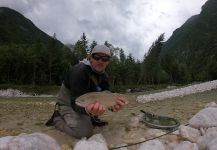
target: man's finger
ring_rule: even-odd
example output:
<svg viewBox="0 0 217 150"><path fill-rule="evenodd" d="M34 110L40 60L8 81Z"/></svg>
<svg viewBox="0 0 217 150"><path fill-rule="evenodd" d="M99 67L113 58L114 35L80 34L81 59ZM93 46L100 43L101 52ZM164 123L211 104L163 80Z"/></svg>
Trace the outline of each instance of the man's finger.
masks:
<svg viewBox="0 0 217 150"><path fill-rule="evenodd" d="M96 114L97 114L99 107L100 104L97 102L96 102L93 107L92 110L93 113Z"/></svg>
<svg viewBox="0 0 217 150"><path fill-rule="evenodd" d="M118 109L117 110L121 107L118 105L113 106L116 108L114 109Z"/></svg>
<svg viewBox="0 0 217 150"><path fill-rule="evenodd" d="M122 107L124 104L125 106L125 102L118 100L117 102L116 100L116 105L118 105Z"/></svg>
<svg viewBox="0 0 217 150"><path fill-rule="evenodd" d="M94 105L92 102L90 105L89 103L86 107L89 111L92 110L92 109Z"/></svg>
<svg viewBox="0 0 217 150"><path fill-rule="evenodd" d="M105 112L105 108L102 104L101 106L100 104L98 114L101 115Z"/></svg>

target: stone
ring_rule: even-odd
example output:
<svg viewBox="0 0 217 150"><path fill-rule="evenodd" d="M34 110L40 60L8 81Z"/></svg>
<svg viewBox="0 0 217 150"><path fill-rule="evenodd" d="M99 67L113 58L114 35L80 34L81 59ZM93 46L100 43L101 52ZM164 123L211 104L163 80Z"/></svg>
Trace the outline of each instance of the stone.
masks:
<svg viewBox="0 0 217 150"><path fill-rule="evenodd" d="M217 137L216 137L210 141L207 146L207 149L210 150L217 150Z"/></svg>
<svg viewBox="0 0 217 150"><path fill-rule="evenodd" d="M211 102L207 104L206 104L205 108L210 107L217 107L217 104L215 102Z"/></svg>
<svg viewBox="0 0 217 150"><path fill-rule="evenodd" d="M211 127L213 128L209 128L205 131L205 135L217 135L217 127Z"/></svg>
<svg viewBox="0 0 217 150"><path fill-rule="evenodd" d="M200 131L191 127L182 125L179 127L179 132L182 137L192 142L196 142L201 135Z"/></svg>
<svg viewBox="0 0 217 150"><path fill-rule="evenodd" d="M189 125L195 128L199 128L198 129L202 127L203 128L217 127L217 108L213 107L210 107L203 109L200 111L194 116L189 120Z"/></svg>
<svg viewBox="0 0 217 150"><path fill-rule="evenodd" d="M127 132L123 137L122 142L129 144L140 142L145 141L146 140L143 135L141 130L134 130Z"/></svg>
<svg viewBox="0 0 217 150"><path fill-rule="evenodd" d="M23 133L17 136L8 136L0 138L0 149L3 150L35 150L60 150L60 146L58 144L54 139L47 135L42 133L36 132L37 133L27 134Z"/></svg>
<svg viewBox="0 0 217 150"><path fill-rule="evenodd" d="M139 125L140 121L140 117L138 116L132 116L129 121L127 128L127 130L130 130L128 131L133 130L135 130L139 127L140 123Z"/></svg>
<svg viewBox="0 0 217 150"><path fill-rule="evenodd" d="M182 143L176 145L173 150L199 150L199 149L196 143L192 143L188 141L185 141L181 142Z"/></svg>
<svg viewBox="0 0 217 150"><path fill-rule="evenodd" d="M165 150L165 148L161 141L160 141L157 139L153 140L151 140L141 144L138 150Z"/></svg>
<svg viewBox="0 0 217 150"><path fill-rule="evenodd" d="M108 150L108 148L106 140L104 138L101 134L96 134L94 135L87 140L86 138L79 140L76 144L74 148L74 150Z"/></svg>
<svg viewBox="0 0 217 150"><path fill-rule="evenodd" d="M206 131L205 135L200 137L201 138L198 138L197 142L199 149L207 149L207 148L209 144L212 140L217 138L217 127L212 127L214 128L208 128Z"/></svg>
<svg viewBox="0 0 217 150"><path fill-rule="evenodd" d="M176 135L172 135L168 134L168 135L163 136L160 138L161 142L165 143L164 144L169 146L178 144L178 142L179 144L182 139L181 137Z"/></svg>
<svg viewBox="0 0 217 150"><path fill-rule="evenodd" d="M145 132L144 136L146 139L150 139L155 138L155 137L160 136L166 133L166 132L163 131L159 129L149 129Z"/></svg>

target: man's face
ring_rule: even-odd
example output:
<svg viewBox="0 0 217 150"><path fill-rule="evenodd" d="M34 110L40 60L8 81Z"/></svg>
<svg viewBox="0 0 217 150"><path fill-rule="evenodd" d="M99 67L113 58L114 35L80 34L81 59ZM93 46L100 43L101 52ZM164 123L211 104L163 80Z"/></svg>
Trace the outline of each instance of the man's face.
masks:
<svg viewBox="0 0 217 150"><path fill-rule="evenodd" d="M106 68L109 62L110 58L111 57L107 55L102 53L95 53L93 54L92 54L90 58L90 62L93 68L98 72L103 72Z"/></svg>

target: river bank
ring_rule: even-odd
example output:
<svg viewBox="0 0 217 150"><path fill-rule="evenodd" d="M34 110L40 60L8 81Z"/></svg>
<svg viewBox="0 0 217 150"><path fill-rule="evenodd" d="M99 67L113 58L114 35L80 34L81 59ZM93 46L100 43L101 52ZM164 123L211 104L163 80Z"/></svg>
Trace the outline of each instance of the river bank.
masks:
<svg viewBox="0 0 217 150"><path fill-rule="evenodd" d="M180 97L169 98L159 101L155 101L144 103L139 103L135 101L136 95L130 95L131 99L130 103L122 110L116 113L108 112L100 118L109 121L109 125L105 127L101 128L97 128L93 131L96 133L102 133L109 145L118 145L123 143L123 138L125 134L127 134L126 128L129 122L129 119L134 115L140 114L140 109L159 114L166 115L173 117L180 121L182 124L186 124L190 118L200 110L208 103L213 101L217 103L217 90L216 89L207 91L200 93L196 93ZM60 145L68 145L69 148L72 148L77 140L68 136L63 133L56 130L52 127L46 127L44 124L53 112L55 101L54 103L55 97L0 97L0 137L11 135L17 135L21 133L27 133L40 132L45 133L57 140Z"/></svg>

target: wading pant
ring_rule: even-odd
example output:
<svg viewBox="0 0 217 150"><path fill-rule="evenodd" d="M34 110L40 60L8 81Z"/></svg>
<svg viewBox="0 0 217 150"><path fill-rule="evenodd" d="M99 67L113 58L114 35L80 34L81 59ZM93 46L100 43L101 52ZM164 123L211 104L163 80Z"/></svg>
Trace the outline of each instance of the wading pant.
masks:
<svg viewBox="0 0 217 150"><path fill-rule="evenodd" d="M53 121L54 121L54 126L59 130L66 133L67 134L76 138L89 137L92 135L93 130L93 126L91 122L91 118L89 116L78 113L74 111L71 107L67 106L58 106L58 110L60 114L60 116L55 117Z"/></svg>

